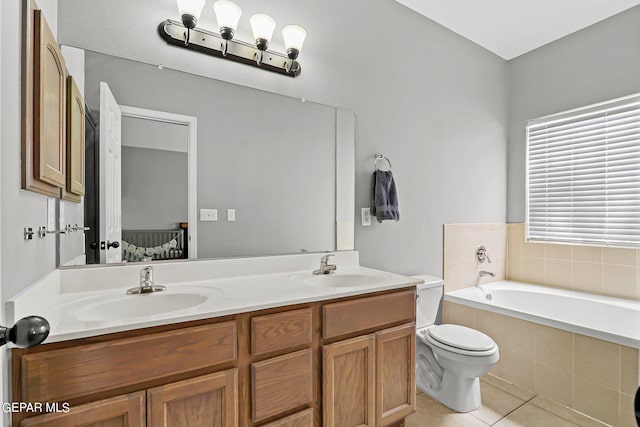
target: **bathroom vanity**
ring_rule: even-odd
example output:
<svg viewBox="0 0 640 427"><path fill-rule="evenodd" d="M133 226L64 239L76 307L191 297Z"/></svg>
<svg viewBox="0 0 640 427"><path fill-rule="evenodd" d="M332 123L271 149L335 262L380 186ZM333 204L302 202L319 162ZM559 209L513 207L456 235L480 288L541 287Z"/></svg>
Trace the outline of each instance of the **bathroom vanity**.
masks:
<svg viewBox="0 0 640 427"><path fill-rule="evenodd" d="M218 309L204 308L196 320L174 321L196 316L192 310L188 316L151 327L139 322L134 330L121 322L106 329L96 329L99 323L81 322L74 324L87 332L74 331L52 310L52 342L30 349L12 349L12 401L69 403L71 411L44 414L14 413L14 426L68 426L80 424L94 426L265 426L272 427L333 426L400 426L415 409L415 286L419 280L353 266L339 267L336 274L312 276L310 271L246 277L248 281L257 279L276 293L269 298L262 295L258 306L248 294L243 307L242 299L231 294L243 279L234 277L228 287L219 278L210 283L223 291L218 297ZM64 285L59 297L63 300L76 297L74 291L65 296ZM128 295L127 298L147 298L147 295ZM166 283L168 290L182 285ZM310 259L317 261L318 255L304 255ZM80 333L88 336L66 340ZM56 337L56 323L62 328ZM161 274L163 264L156 267Z"/></svg>

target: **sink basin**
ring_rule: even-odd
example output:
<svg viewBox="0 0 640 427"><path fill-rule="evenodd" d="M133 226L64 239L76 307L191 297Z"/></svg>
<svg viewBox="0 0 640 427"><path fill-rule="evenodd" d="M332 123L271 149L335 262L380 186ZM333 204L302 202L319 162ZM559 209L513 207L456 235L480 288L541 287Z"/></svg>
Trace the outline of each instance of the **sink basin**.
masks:
<svg viewBox="0 0 640 427"><path fill-rule="evenodd" d="M378 284L390 279L390 275L379 273L338 273L334 274L321 275L313 276L304 280L305 285L313 287L330 288L350 288Z"/></svg>
<svg viewBox="0 0 640 427"><path fill-rule="evenodd" d="M147 294L121 296L103 301L88 304L76 312L76 318L83 321L104 321L130 318L145 317L193 308L204 303L209 299L209 295L198 293L169 293L160 292Z"/></svg>

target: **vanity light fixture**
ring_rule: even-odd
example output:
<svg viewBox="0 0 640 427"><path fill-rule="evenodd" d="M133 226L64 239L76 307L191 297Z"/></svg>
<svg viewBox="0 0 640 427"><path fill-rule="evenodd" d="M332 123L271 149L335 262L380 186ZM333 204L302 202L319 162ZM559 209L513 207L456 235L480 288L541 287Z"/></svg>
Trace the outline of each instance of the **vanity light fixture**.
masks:
<svg viewBox="0 0 640 427"><path fill-rule="evenodd" d="M167 43L196 51L258 67L265 70L279 73L294 77L300 75L301 67L297 60L307 32L301 27L296 25L289 25L281 29L286 53L280 53L268 49L276 26L275 20L270 16L263 14L256 14L249 19L255 42L254 44L234 39L235 34L242 12L241 8L230 0L218 0L212 5L217 19L218 32L209 31L196 26L206 0L177 0L181 21L168 19L160 23L158 30L160 35Z"/></svg>

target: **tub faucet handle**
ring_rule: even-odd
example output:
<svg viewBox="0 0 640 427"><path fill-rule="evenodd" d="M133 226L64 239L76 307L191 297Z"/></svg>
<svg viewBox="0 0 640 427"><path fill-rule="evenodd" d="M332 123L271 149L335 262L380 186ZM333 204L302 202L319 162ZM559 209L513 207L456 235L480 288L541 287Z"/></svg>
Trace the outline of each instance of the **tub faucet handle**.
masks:
<svg viewBox="0 0 640 427"><path fill-rule="evenodd" d="M476 258L479 263L484 263L485 259L489 263L491 263L491 260L488 254L486 247L482 246L479 246L476 250Z"/></svg>

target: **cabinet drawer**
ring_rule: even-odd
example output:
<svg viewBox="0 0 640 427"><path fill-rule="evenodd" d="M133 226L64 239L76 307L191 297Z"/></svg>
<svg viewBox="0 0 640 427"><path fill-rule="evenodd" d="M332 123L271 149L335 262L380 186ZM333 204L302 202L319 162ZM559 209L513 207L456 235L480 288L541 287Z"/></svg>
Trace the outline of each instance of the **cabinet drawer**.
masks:
<svg viewBox="0 0 640 427"><path fill-rule="evenodd" d="M263 427L313 427L313 409L308 409L303 411L296 413L292 415L264 425Z"/></svg>
<svg viewBox="0 0 640 427"><path fill-rule="evenodd" d="M98 426L127 427L146 427L145 402L144 392L137 392L77 406L72 406L68 413L60 412L50 413L37 416L24 420L20 423L20 427L57 427L80 426L89 427Z"/></svg>
<svg viewBox="0 0 640 427"><path fill-rule="evenodd" d="M309 307L303 309L273 314L253 317L251 320L251 350L253 355L259 355L303 345L310 345L312 338L312 311Z"/></svg>
<svg viewBox="0 0 640 427"><path fill-rule="evenodd" d="M23 356L21 360L22 382L22 399L28 401L63 401L76 397L126 386L207 367L226 362L234 361L237 356L237 330L235 321L179 329L171 331L31 354Z"/></svg>
<svg viewBox="0 0 640 427"><path fill-rule="evenodd" d="M415 290L411 289L384 295L369 297L323 305L323 338L330 338L366 330L381 328L395 323L415 321Z"/></svg>
<svg viewBox="0 0 640 427"><path fill-rule="evenodd" d="M312 402L313 396L312 351L309 349L251 364L252 417L255 423L270 417Z"/></svg>

